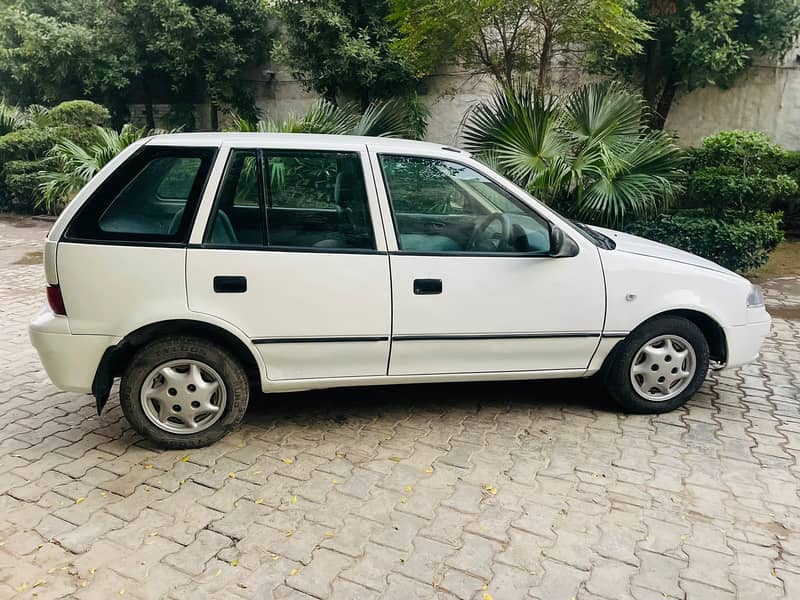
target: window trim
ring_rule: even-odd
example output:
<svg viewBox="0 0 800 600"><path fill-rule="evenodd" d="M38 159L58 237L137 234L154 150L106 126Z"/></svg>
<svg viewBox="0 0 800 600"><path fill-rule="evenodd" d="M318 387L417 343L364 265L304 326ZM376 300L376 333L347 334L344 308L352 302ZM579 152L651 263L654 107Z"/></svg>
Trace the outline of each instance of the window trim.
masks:
<svg viewBox="0 0 800 600"><path fill-rule="evenodd" d="M481 170L457 160L435 155L419 154L402 154L394 152L375 152L383 186L392 222L395 239L396 250L390 250L388 254L399 256L451 257L544 258L551 258L548 252L531 252L527 253L513 252L491 252L469 251L462 252L448 251L421 251L405 250L401 248L400 237L394 205L382 161L382 157L426 159L453 163L477 173L493 183L512 197L515 201L542 221L551 230L554 224L529 205L521 200L504 186Z"/></svg>
<svg viewBox="0 0 800 600"><path fill-rule="evenodd" d="M215 163L220 149L216 146L180 146L143 144L103 179L70 219L58 241L68 243L112 246L180 248L187 247ZM103 232L99 227L99 220L118 196L133 179L129 176L121 187L116 180L120 173L146 153L152 153L150 161L144 163L134 176L142 172L149 162L156 159L161 155L176 157L198 158L202 161L189 195L183 207L186 222L182 223L174 236L166 236L150 234ZM81 219L91 216L92 212L97 212L94 216L93 235L89 237L74 234L73 229L80 223ZM98 197L113 192L114 196L97 211Z"/></svg>
<svg viewBox="0 0 800 600"><path fill-rule="evenodd" d="M367 178L371 176L371 170L365 169L364 154L361 150L350 149L276 148L256 146L231 146L228 150L225 165L217 182L213 202L204 227L200 243L191 243L188 247L192 249L207 249L241 251L267 251L313 253L327 254L386 255L388 251L378 249L378 239L376 235L373 209L371 205ZM369 233L373 248L318 248L310 246L269 245L269 226L268 197L272 190L265 180L265 173L269 166L269 156L295 156L299 154L306 155L331 154L336 155L350 155L357 160L364 190L364 206L368 220L365 224L365 230ZM232 245L216 244L208 241L213 221L216 215L223 186L226 178L234 152L255 152L258 158L259 206L262 217L262 245L248 244Z"/></svg>

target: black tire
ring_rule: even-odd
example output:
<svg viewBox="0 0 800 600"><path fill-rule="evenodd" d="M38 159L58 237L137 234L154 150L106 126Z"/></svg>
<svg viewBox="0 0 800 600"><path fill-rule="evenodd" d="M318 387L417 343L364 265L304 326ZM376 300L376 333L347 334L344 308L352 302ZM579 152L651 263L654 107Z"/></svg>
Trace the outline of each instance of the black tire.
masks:
<svg viewBox="0 0 800 600"><path fill-rule="evenodd" d="M122 411L133 428L147 439L164 449L187 449L203 447L212 444L225 436L240 423L246 411L249 398L249 383L246 373L240 364L227 350L205 339L187 336L176 336L156 340L148 344L135 354L122 377L120 388L120 399ZM158 366L168 361L180 359L196 360L206 364L217 372L225 385L226 401L222 414L214 424L199 432L182 434L170 432L160 428L147 417L140 401L140 393L146 377Z"/></svg>
<svg viewBox="0 0 800 600"><path fill-rule="evenodd" d="M674 316L663 316L654 318L642 324L624 339L611 355L605 373L605 382L608 393L626 412L645 414L654 414L668 412L685 404L696 392L704 381L709 369L709 353L708 342L700 329L693 323L685 318ZM658 336L667 334L677 335L687 341L693 348L697 364L695 372L688 386L678 395L668 400L654 401L646 398L639 393L631 381L630 372L633 360L640 349L649 341Z"/></svg>

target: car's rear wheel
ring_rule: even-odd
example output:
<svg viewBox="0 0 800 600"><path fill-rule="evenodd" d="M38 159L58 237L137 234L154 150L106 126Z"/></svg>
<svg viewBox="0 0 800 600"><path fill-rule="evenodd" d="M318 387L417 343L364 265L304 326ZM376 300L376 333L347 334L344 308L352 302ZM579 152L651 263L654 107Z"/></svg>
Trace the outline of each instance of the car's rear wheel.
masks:
<svg viewBox="0 0 800 600"><path fill-rule="evenodd" d="M207 340L186 336L155 340L139 351L133 358L122 379L120 390L120 399L123 412L135 430L161 447L175 449L197 448L211 444L222 438L242 420L247 407L249 396L249 386L246 373L237 360L225 349Z"/></svg>
<svg viewBox="0 0 800 600"><path fill-rule="evenodd" d="M670 411L685 404L702 385L709 368L709 350L707 340L698 326L685 318L674 316L665 316L652 319L635 330L615 349L606 373L606 385L611 396L628 411L639 413L658 413Z"/></svg>

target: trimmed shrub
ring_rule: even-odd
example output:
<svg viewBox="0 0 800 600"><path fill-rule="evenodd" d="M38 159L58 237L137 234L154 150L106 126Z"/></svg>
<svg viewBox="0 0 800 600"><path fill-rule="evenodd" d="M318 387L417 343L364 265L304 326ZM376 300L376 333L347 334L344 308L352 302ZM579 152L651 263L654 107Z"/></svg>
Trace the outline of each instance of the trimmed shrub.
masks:
<svg viewBox="0 0 800 600"><path fill-rule="evenodd" d="M35 160L45 155L55 144L58 138L55 131L48 129L27 128L12 132L0 137L0 169L7 161L22 160Z"/></svg>
<svg viewBox="0 0 800 600"><path fill-rule="evenodd" d="M691 161L690 170L694 170L710 166L720 166L735 167L746 174L760 171L766 175L775 175L782 172L779 164L785 153L781 147L772 143L764 133L756 131L738 130L724 131L704 139L702 147L693 149L690 154Z"/></svg>
<svg viewBox="0 0 800 600"><path fill-rule="evenodd" d="M757 212L747 217L729 213L722 218L699 211L680 211L674 214L663 214L651 220L632 223L627 227L627 232L685 250L713 261L731 270L742 273L758 268L767 262L770 253L783 239L783 233L780 228L782 213Z"/></svg>
<svg viewBox="0 0 800 600"><path fill-rule="evenodd" d="M99 125L103 126L109 123L111 116L108 110L104 107L91 101L82 100L65 101L56 106L49 111L49 116L54 126L62 125L87 128L95 125Z"/></svg>
<svg viewBox="0 0 800 600"><path fill-rule="evenodd" d="M728 210L747 212L775 209L780 202L782 206L798 195L800 188L796 180L785 174L770 177L760 174L744 175L738 168L727 166L720 167L706 167L693 172L689 177L686 196L682 205L693 208L706 208L718 214Z"/></svg>
<svg viewBox="0 0 800 600"><path fill-rule="evenodd" d="M29 214L36 212L37 206L41 201L42 195L39 186L40 178L39 173L47 168L52 159L45 159L33 161L10 161L5 164L2 173L2 182L0 196L0 210Z"/></svg>

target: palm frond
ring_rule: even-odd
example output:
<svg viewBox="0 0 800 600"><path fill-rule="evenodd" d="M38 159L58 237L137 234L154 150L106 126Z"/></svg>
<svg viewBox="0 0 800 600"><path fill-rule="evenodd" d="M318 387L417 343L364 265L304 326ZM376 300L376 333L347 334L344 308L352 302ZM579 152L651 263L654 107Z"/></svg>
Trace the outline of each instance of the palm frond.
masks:
<svg viewBox="0 0 800 600"><path fill-rule="evenodd" d="M387 137L411 137L415 134L410 130L409 116L406 103L400 99L373 102L368 106L355 125L350 129L349 134L353 135Z"/></svg>

